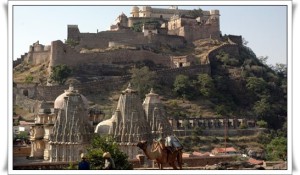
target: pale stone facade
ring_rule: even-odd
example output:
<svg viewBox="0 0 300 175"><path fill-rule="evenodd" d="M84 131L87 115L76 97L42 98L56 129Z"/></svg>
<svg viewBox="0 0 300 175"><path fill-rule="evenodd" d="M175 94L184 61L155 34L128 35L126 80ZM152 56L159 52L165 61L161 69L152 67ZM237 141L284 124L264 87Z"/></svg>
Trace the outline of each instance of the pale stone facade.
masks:
<svg viewBox="0 0 300 175"><path fill-rule="evenodd" d="M31 127L30 135L31 145L31 153L29 157L47 160L51 162L72 161L80 161L80 154L86 152L86 146L89 145L92 132L92 128L87 111L88 107L88 101L84 96L80 94L71 86L64 93L57 97L54 103L54 108L47 108L42 104L39 112L35 119L35 125Z"/></svg>
<svg viewBox="0 0 300 175"><path fill-rule="evenodd" d="M164 137L168 135L172 134L172 130L171 126L166 117L165 112L157 94L154 93L153 90L147 95L143 105L140 101L137 91L131 88L130 83L126 90L122 91L118 103L117 108L112 118L99 123L94 132L103 135L112 135L116 140L121 150L129 156L129 158L135 158L136 155L139 154L138 149L135 145L138 141L145 140L151 142L153 138L160 137Z"/></svg>
<svg viewBox="0 0 300 175"><path fill-rule="evenodd" d="M146 97L143 103L143 106L145 113L147 121L150 125L152 134L154 138L160 138L158 137L164 138L173 134L173 130L168 120L162 103L160 99L158 94L154 93L153 89L151 89L150 93L146 95Z"/></svg>

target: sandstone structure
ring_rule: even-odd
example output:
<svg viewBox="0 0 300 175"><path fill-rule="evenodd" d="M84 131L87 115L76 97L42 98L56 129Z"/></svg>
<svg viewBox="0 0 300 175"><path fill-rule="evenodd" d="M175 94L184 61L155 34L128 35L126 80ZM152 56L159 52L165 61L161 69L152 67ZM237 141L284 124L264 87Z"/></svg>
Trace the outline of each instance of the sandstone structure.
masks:
<svg viewBox="0 0 300 175"><path fill-rule="evenodd" d="M145 140L152 142L152 138L163 137L172 134L172 130L171 126L166 117L162 104L159 99L158 95L153 92L153 90L147 95L143 104L141 102L136 90L132 89L129 83L127 90L122 91L121 95L120 95L116 111L110 119L100 122L95 129L95 133L102 135L106 135L108 134L113 136L118 144L121 150L129 156L129 158L134 158L138 153L138 149L135 145L138 141Z"/></svg>
<svg viewBox="0 0 300 175"><path fill-rule="evenodd" d="M196 40L206 38L219 39L221 34L220 27L219 10L203 11L200 17L190 16L191 10L185 10L174 7L169 9L155 8L148 6L140 7L134 6L131 12L132 16L128 17L123 13L118 16L116 20L116 24L112 26L110 31L103 31L95 33L81 33L77 25L68 25L68 31L66 43L59 41L53 41L50 46L44 46L37 41L29 48L29 52L24 54L19 59L14 62L15 67L23 61L35 65L49 62L48 72L51 72L51 67L60 64L66 64L72 67L77 67L88 63L92 63L100 70L105 70L105 65L115 66L110 70L115 70L119 69L118 64L126 64L137 61L150 60L156 64L160 64L166 67L171 67L172 63L169 56L155 53L151 51L159 48L164 45L174 49L186 47L186 43L191 43ZM139 22L143 23L141 32L132 31L131 27ZM98 76L106 73L97 73ZM116 75L122 75L119 71ZM120 47L126 49L115 49ZM104 50L110 48L109 52ZM149 23L144 21L151 21Z"/></svg>
<svg viewBox="0 0 300 175"><path fill-rule="evenodd" d="M54 108L49 108L45 110L45 106L40 106L44 109L40 109L40 113L36 117L34 126L32 126L30 134L30 139L32 143L31 148L32 146L30 157L35 158L43 158L52 162L76 161L80 161L80 154L86 152L86 147L90 142L90 138L92 131L92 127L89 122L87 110L88 108L88 102L86 98L75 90L73 86L70 86L64 93L57 97L54 103Z"/></svg>
<svg viewBox="0 0 300 175"><path fill-rule="evenodd" d="M144 109L147 121L150 125L151 131L155 139L156 138L164 138L173 134L173 130L168 120L167 119L166 113L164 109L164 107L161 101L160 100L159 95L154 92L152 88L150 92L151 93L146 94L146 97L143 103L143 109Z"/></svg>

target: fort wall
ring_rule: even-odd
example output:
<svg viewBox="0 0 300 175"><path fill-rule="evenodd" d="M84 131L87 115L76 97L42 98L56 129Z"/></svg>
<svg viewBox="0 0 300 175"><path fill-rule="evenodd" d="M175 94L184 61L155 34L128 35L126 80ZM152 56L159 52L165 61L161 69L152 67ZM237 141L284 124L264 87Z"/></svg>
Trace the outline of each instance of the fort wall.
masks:
<svg viewBox="0 0 300 175"><path fill-rule="evenodd" d="M228 38L229 43L234 44L243 45L243 41L242 36L238 35L240 36L234 35L229 35L227 36Z"/></svg>
<svg viewBox="0 0 300 175"><path fill-rule="evenodd" d="M151 60L157 64L170 65L169 56L160 54L156 54L150 51L144 50L132 50L122 49L104 52L92 53L79 53L69 46L64 44L60 41L53 41L52 44L51 58L49 66L54 66L60 64L65 64L71 67L75 67L81 64L87 64L87 63L96 65L109 64L113 64L133 62L145 60Z"/></svg>
<svg viewBox="0 0 300 175"><path fill-rule="evenodd" d="M193 41L201 39L210 38L215 39L219 39L221 33L218 26L215 25L217 24L210 24L212 25L194 26L184 26L176 29L170 30L168 32L169 35L175 35L182 36L188 41Z"/></svg>
<svg viewBox="0 0 300 175"><path fill-rule="evenodd" d="M13 63L13 68L20 64L24 61L24 56L25 58L28 53L25 53L23 56L22 54L20 58L17 58L17 60L14 60Z"/></svg>
<svg viewBox="0 0 300 175"><path fill-rule="evenodd" d="M125 30L111 31L105 31L97 33L81 33L78 35L80 39L80 41L79 45L77 45L75 49L79 52L82 48L90 49L95 48L105 49L109 46L109 42L114 41L125 43L132 45L137 45L142 46L151 44L151 43L159 45L163 44L167 44L174 48L183 47L185 43L185 39L183 37L177 36L170 36L163 34L152 35L151 38L147 37L146 38L142 32L135 32L131 30L129 30L123 29Z"/></svg>
<svg viewBox="0 0 300 175"><path fill-rule="evenodd" d="M49 56L50 52L51 51L36 51L38 52L34 52L30 54L28 54L32 56L26 61L29 63L35 65L42 64L46 62L51 58Z"/></svg>
<svg viewBox="0 0 300 175"><path fill-rule="evenodd" d="M210 62L215 60L216 59L216 55L217 55L222 51L227 52L225 53L230 53L230 55L235 56L239 56L239 45L235 44L224 44L215 49L209 52L207 56L210 61Z"/></svg>
<svg viewBox="0 0 300 175"><path fill-rule="evenodd" d="M27 98L27 97L21 94L16 94L15 104L23 108L24 109L25 109L31 113L37 113L39 106L41 103L40 101Z"/></svg>

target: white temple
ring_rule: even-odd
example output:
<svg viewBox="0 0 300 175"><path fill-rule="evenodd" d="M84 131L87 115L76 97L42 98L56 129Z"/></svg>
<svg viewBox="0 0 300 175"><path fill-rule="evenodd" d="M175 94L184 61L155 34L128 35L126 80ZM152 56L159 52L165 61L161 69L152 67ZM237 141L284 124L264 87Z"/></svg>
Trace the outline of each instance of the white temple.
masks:
<svg viewBox="0 0 300 175"><path fill-rule="evenodd" d="M44 160L49 160L50 162L73 161L80 161L80 154L86 152L86 148L90 143L92 132L92 127L89 122L88 115L88 102L86 98L82 95L78 93L78 91L74 90L73 86L70 86L64 93L57 97L54 103L54 109L52 108L45 112L45 109L41 109L40 113L36 117L35 125L32 127L30 141L31 139L32 145L31 153L30 157L35 158L44 158Z"/></svg>
<svg viewBox="0 0 300 175"><path fill-rule="evenodd" d="M147 94L143 104L142 104L137 92L137 91L131 88L130 83L126 90L122 91L121 95L120 95L116 111L115 112L110 119L100 122L95 129L95 133L102 135L112 135L115 139L119 146L121 150L129 156L129 158L135 158L136 155L139 154L139 150L136 146L136 142L143 140L147 140L151 142L153 138L162 137L172 134L172 129L170 124L167 119L161 102L158 95L153 92L153 90L148 94Z"/></svg>

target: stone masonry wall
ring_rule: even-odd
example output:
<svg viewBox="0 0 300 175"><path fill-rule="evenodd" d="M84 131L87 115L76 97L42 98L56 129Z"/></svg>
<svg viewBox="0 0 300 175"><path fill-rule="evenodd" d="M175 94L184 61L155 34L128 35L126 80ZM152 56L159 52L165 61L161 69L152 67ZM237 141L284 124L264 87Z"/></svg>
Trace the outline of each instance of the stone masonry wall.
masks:
<svg viewBox="0 0 300 175"><path fill-rule="evenodd" d="M208 59L211 61L213 61L215 58L217 54L218 56L219 52L223 51L227 53L230 53L230 55L237 56L239 56L239 45L235 44L224 44L215 49L211 51L208 55Z"/></svg>
<svg viewBox="0 0 300 175"><path fill-rule="evenodd" d="M186 40L191 42L197 40L206 38L219 39L221 33L218 25L216 24L209 24L211 25L195 26L184 26L173 30L169 30L168 33L170 35L174 35L183 36Z"/></svg>
<svg viewBox="0 0 300 175"><path fill-rule="evenodd" d="M103 49L108 47L110 41L116 41L124 43L127 43L131 45L148 45L149 43L166 44L170 45L172 47L183 47L184 43L185 42L183 37L177 36L170 36L161 34L153 35L152 34L151 40L149 37L145 37L143 33L141 32L135 32L131 30L127 30L123 29L125 30L111 31L105 31L97 33L80 33L79 35L80 41L79 45L76 46L76 50L79 52L81 48L85 48L89 49L94 48L99 48Z"/></svg>
<svg viewBox="0 0 300 175"><path fill-rule="evenodd" d="M37 100L30 99L23 95L19 94L18 95L17 93L15 101L16 100L14 104L15 104L32 113L36 113L38 110L38 108L41 102Z"/></svg>
<svg viewBox="0 0 300 175"><path fill-rule="evenodd" d="M100 53L79 53L69 46L64 44L60 41L52 41L52 51L51 55L52 55L49 66L54 66L60 64L65 64L72 67L75 67L80 64L84 64L88 63L97 65L108 64L113 64L131 62L139 61L144 60L151 60L157 64L170 65L169 56L160 54L156 54L152 52L145 50L125 50L123 49L106 52Z"/></svg>
<svg viewBox="0 0 300 175"><path fill-rule="evenodd" d="M219 39L220 37L220 31L218 27L213 25L205 25L202 27L191 27L187 26L183 27L183 31L185 33L180 35L186 36L185 37L186 39L190 41L193 41L206 38Z"/></svg>

